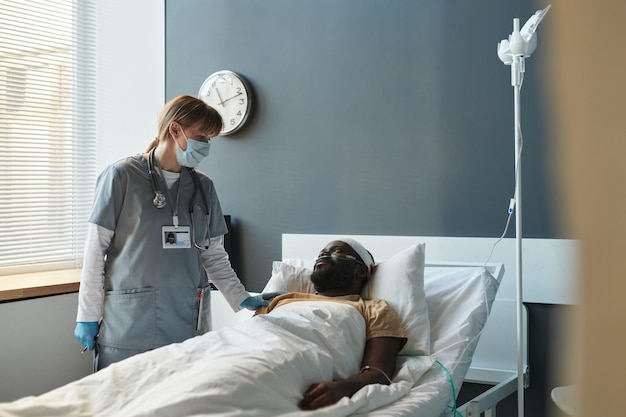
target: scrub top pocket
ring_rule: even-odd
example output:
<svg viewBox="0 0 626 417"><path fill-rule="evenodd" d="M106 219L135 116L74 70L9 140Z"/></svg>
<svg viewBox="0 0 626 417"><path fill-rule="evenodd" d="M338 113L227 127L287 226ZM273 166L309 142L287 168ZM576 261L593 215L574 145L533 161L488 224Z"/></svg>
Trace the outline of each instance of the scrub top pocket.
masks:
<svg viewBox="0 0 626 417"><path fill-rule="evenodd" d="M101 345L125 349L148 350L155 348L156 335L156 292L154 288L140 288L128 290L110 291L105 292L103 312L103 318L99 333L98 340Z"/></svg>

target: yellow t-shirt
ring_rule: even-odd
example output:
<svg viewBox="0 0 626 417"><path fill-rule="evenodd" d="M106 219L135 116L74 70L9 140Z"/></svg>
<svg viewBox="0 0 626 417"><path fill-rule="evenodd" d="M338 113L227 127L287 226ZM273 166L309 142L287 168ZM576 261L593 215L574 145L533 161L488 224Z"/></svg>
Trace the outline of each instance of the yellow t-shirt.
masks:
<svg viewBox="0 0 626 417"><path fill-rule="evenodd" d="M364 318L366 325L366 340L378 337L392 337L404 339L403 345L406 343L407 335L399 318L387 302L381 299L363 299L358 295L351 295L330 297L314 294L293 292L274 297L268 307L260 307L255 314L265 314L283 305L294 302L315 300L336 302L350 305L357 309Z"/></svg>

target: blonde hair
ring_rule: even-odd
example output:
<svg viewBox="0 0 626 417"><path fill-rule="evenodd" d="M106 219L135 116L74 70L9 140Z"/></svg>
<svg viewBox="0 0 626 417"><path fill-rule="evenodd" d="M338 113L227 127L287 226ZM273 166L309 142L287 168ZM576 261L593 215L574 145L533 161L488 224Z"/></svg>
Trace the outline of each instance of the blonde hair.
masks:
<svg viewBox="0 0 626 417"><path fill-rule="evenodd" d="M188 127L196 124L200 122L202 131L206 132L210 136L217 136L220 132L223 126L223 122L219 113L213 108L200 99L186 95L181 95L171 100L165 104L160 113L157 126L157 136L149 145L145 152L149 152L153 149L157 147L160 142L167 139L169 135L169 127L172 122L177 122L183 127Z"/></svg>

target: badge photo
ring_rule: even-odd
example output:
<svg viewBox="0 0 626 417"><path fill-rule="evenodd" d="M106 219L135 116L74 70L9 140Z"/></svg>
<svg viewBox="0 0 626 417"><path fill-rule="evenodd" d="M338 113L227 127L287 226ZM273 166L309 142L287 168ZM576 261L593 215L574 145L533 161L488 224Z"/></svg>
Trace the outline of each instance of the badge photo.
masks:
<svg viewBox="0 0 626 417"><path fill-rule="evenodd" d="M170 249L191 248L191 243L190 230L189 226L180 226L176 227L172 226L162 226L162 247L165 249Z"/></svg>

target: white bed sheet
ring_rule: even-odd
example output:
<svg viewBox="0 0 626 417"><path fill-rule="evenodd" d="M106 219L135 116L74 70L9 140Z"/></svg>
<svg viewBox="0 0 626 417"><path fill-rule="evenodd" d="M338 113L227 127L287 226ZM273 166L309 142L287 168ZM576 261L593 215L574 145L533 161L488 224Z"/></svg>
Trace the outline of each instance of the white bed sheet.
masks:
<svg viewBox="0 0 626 417"><path fill-rule="evenodd" d="M288 416L303 415L297 406L303 392L314 382L343 378L358 373L365 339L364 319L353 307L333 302L302 302L285 305L269 314L253 317L236 325L132 357L79 380L37 397L27 397L11 403L0 404L0 417L45 416L52 417L113 416L135 417L142 416ZM418 378L432 366L432 358L425 357L400 362L407 362L391 386L371 385L332 406L305 414L312 416L345 416L362 413L396 400L407 394Z"/></svg>

